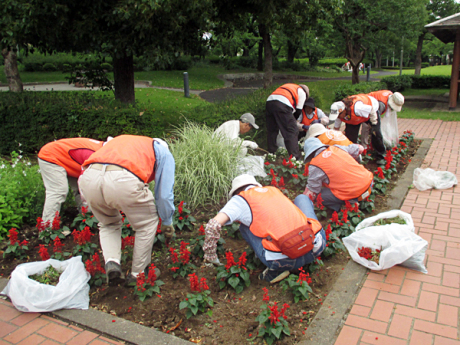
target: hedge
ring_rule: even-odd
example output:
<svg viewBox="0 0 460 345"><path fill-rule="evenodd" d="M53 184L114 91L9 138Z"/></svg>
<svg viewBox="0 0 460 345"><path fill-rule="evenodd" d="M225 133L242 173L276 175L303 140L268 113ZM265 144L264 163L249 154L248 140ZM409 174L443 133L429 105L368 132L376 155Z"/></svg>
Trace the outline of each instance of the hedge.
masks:
<svg viewBox="0 0 460 345"><path fill-rule="evenodd" d="M410 88L418 89L439 88L450 88L450 76L419 75L403 75L401 76L394 76L382 78L381 82L386 84L388 89L394 92L400 92Z"/></svg>
<svg viewBox="0 0 460 345"><path fill-rule="evenodd" d="M6 92L0 93L0 141L0 154L7 155L19 149L26 153L36 153L45 144L56 139L76 137L87 137L101 140L105 140L110 135L130 134L147 135L153 137L163 136L164 126L153 110L140 108L139 106L125 105L106 96L101 97L94 92L78 92L28 92L16 93Z"/></svg>
<svg viewBox="0 0 460 345"><path fill-rule="evenodd" d="M335 89L334 94L334 102L339 101L348 96L363 93L367 94L368 93L379 90L386 89L386 85L380 82L369 82L365 83L341 85Z"/></svg>

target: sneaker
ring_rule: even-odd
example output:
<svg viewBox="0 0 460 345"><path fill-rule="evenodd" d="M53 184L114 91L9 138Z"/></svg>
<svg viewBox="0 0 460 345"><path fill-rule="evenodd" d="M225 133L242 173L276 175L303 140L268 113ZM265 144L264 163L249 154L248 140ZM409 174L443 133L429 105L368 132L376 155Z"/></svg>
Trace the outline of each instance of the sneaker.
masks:
<svg viewBox="0 0 460 345"><path fill-rule="evenodd" d="M117 263L113 261L108 261L105 265L106 276L107 284L114 285L120 284L122 279L123 281L121 266Z"/></svg>
<svg viewBox="0 0 460 345"><path fill-rule="evenodd" d="M260 275L259 273L259 280L264 280L269 282L272 284L276 283L286 278L291 273L288 271L277 271L266 268Z"/></svg>
<svg viewBox="0 0 460 345"><path fill-rule="evenodd" d="M136 286L137 278L138 277L136 277L130 273L126 278L124 283L125 287L131 287ZM157 268L155 268L155 272L157 279L158 279L161 274L161 271ZM148 275L148 266L144 271L146 278Z"/></svg>

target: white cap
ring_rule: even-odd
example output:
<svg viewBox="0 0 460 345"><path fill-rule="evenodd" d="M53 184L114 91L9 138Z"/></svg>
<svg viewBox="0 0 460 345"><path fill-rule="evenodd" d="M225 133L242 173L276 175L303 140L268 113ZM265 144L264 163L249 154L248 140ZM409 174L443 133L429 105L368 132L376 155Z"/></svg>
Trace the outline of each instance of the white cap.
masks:
<svg viewBox="0 0 460 345"><path fill-rule="evenodd" d="M233 179L232 183L232 187L229 193L229 198L231 198L232 197L234 192L239 188L248 185L255 185L261 187L263 186L257 182L254 177L254 176L247 174L242 174Z"/></svg>
<svg viewBox="0 0 460 345"><path fill-rule="evenodd" d="M340 113L344 110L345 110L345 104L341 101L337 101L339 102L334 102L331 106L331 112L330 110L329 120L331 121L335 121Z"/></svg>
<svg viewBox="0 0 460 345"><path fill-rule="evenodd" d="M245 113L240 117L240 121L244 123L249 123L253 128L257 129L260 127L255 123L255 119L254 116L250 113Z"/></svg>
<svg viewBox="0 0 460 345"><path fill-rule="evenodd" d="M401 111L402 107L402 106L404 103L404 97L401 93L397 92L394 93L394 94L389 97L388 102L389 106L394 110L397 111Z"/></svg>
<svg viewBox="0 0 460 345"><path fill-rule="evenodd" d="M308 86L307 86L304 84L299 84L300 87L304 90L306 94L306 98L308 99L310 95L309 89Z"/></svg>
<svg viewBox="0 0 460 345"><path fill-rule="evenodd" d="M306 139L308 139L312 137L316 137L326 132L327 131L324 125L323 125L319 123L316 123L311 125L307 133Z"/></svg>

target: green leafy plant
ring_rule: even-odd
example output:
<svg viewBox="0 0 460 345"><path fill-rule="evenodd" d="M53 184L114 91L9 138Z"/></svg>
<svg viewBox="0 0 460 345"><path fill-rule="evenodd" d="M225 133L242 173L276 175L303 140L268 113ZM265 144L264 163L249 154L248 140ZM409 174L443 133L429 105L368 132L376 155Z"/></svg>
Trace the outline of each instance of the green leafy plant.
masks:
<svg viewBox="0 0 460 345"><path fill-rule="evenodd" d="M177 207L174 209L176 210L173 217L173 225L180 230L186 229L191 230L193 229L193 222L197 221L196 220L193 216L190 215L190 210L184 207L184 201L181 201Z"/></svg>
<svg viewBox="0 0 460 345"><path fill-rule="evenodd" d="M88 209L90 208L82 206L81 209L81 213L78 214L73 221L71 225L72 228L77 227L78 230L82 230L87 226L91 228L93 228L93 226L97 226L98 222L98 221L94 216Z"/></svg>
<svg viewBox="0 0 460 345"><path fill-rule="evenodd" d="M322 257L317 257L312 263L308 264L307 269L309 273L312 273L320 269L324 266L324 264L321 258Z"/></svg>
<svg viewBox="0 0 460 345"><path fill-rule="evenodd" d="M194 273L189 275L191 291L196 293L187 294L185 300L180 302L179 306L179 310L186 309L186 315L187 319L195 315L199 312L204 313L206 308L215 306L214 305L213 299L209 296L210 294L209 288L206 282L206 278L202 278L199 280L197 275ZM209 310L208 315L212 317L212 310Z"/></svg>
<svg viewBox="0 0 460 345"><path fill-rule="evenodd" d="M374 173L374 184L372 190L374 193L379 194L385 194L386 192L386 187L389 182L389 181L385 176L383 171L381 167L378 167L376 171Z"/></svg>
<svg viewBox="0 0 460 345"><path fill-rule="evenodd" d="M39 232L39 239L47 245L51 242L55 240L56 237L62 239L66 238L62 231L69 231L69 228L65 226L61 227L60 216L57 210L52 223L44 222L41 217L38 217L36 226Z"/></svg>
<svg viewBox="0 0 460 345"><path fill-rule="evenodd" d="M77 231L76 228L72 233L73 239L76 244L73 250L73 256L82 256L82 262L90 258L95 252L98 246L94 243L90 243L92 234L88 226L81 231Z"/></svg>
<svg viewBox="0 0 460 345"><path fill-rule="evenodd" d="M238 262L235 262L233 255L229 250L226 254L226 260L227 262L225 266L219 266L217 269L217 275L216 279L219 284L219 288L222 289L228 285L230 286L238 293L242 292L245 286L248 287L250 284L249 273L246 267L246 252L243 252Z"/></svg>
<svg viewBox="0 0 460 345"><path fill-rule="evenodd" d="M29 278L43 284L55 286L58 284L60 276L62 272L62 271L59 270L50 265L46 269L43 273L39 274L30 275Z"/></svg>
<svg viewBox="0 0 460 345"><path fill-rule="evenodd" d="M181 241L180 245L179 252L171 246L169 249L171 257L172 263L168 267L173 273L173 277L174 279L180 276L185 277L190 274L197 268L190 261L190 255L191 253L187 247L188 243Z"/></svg>
<svg viewBox="0 0 460 345"><path fill-rule="evenodd" d="M398 216L399 217L389 218L383 218L376 221L375 221L373 225L376 226L385 225L394 223L399 224L407 224L405 220Z"/></svg>
<svg viewBox="0 0 460 345"><path fill-rule="evenodd" d="M211 129L205 126L187 122L184 126L173 131L175 140L170 143L170 150L175 159L176 166L174 192L175 196L178 200L184 200L190 205L194 205L194 207L204 206L208 203L218 203L222 199L227 197L228 189L237 173L236 167L238 162L238 154L239 150L224 140L216 140Z"/></svg>
<svg viewBox="0 0 460 345"><path fill-rule="evenodd" d="M142 303L146 298L153 296L153 292L154 293L160 294L160 286L164 285L163 281L157 279L155 272L155 265L151 264L148 271L148 275L146 278L144 272L141 272L137 277L136 287L134 289L134 293L139 299Z"/></svg>
<svg viewBox="0 0 460 345"><path fill-rule="evenodd" d="M133 236L128 236L124 238L122 238L121 249L121 262L124 263L129 262L127 261L132 260L133 254L134 245L135 241L135 237Z"/></svg>
<svg viewBox="0 0 460 345"><path fill-rule="evenodd" d="M371 213L375 208L374 199L375 201L375 196L372 192L371 195L366 198L360 202L360 209L364 211L366 213Z"/></svg>
<svg viewBox="0 0 460 345"><path fill-rule="evenodd" d="M276 301L271 307L269 304L270 299L268 293L268 289L264 287L263 289L264 291L263 301L268 304L263 303L261 307L262 311L257 317L255 321L259 322L259 327L258 336L264 339L268 345L273 344L277 340L281 339L285 335L290 336L290 331L289 327L285 313L289 306L289 305L285 303L280 311Z"/></svg>
<svg viewBox="0 0 460 345"><path fill-rule="evenodd" d="M294 297L294 302L297 303L302 300L307 300L309 297L309 293L312 293L312 290L309 284L311 284L312 280L309 276L309 273L305 273L305 271L301 268L298 276L294 274L289 275L287 278L280 282L280 284L284 292L287 290L291 291Z"/></svg>
<svg viewBox="0 0 460 345"><path fill-rule="evenodd" d="M21 241L23 242L18 241L17 237L18 233L16 228L13 228L8 231L9 244L3 254L3 258L10 257L17 258L21 260L27 258L27 256L26 252L28 249L28 241L26 240Z"/></svg>
<svg viewBox="0 0 460 345"><path fill-rule="evenodd" d="M60 261L64 260L72 254L69 252L63 252L63 248L62 250L63 245L59 237L57 236L56 236L53 242L53 253L52 258Z"/></svg>
<svg viewBox="0 0 460 345"><path fill-rule="evenodd" d="M325 231L327 244L326 242L326 247L321 255L325 257L328 257L334 255L339 252L341 251L345 251L345 248L343 244L335 232L332 232L331 228L331 224L328 224L328 225Z"/></svg>

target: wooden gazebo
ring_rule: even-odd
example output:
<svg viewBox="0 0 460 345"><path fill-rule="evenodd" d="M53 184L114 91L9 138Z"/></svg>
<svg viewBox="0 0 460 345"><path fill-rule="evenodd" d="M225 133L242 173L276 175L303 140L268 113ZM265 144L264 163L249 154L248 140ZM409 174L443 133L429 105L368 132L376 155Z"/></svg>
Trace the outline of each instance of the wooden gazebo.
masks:
<svg viewBox="0 0 460 345"><path fill-rule="evenodd" d="M454 42L454 54L452 62L451 81L449 99L449 110L453 110L457 107L457 102L459 86L460 58L460 13L458 13L426 25L425 28L444 43Z"/></svg>

